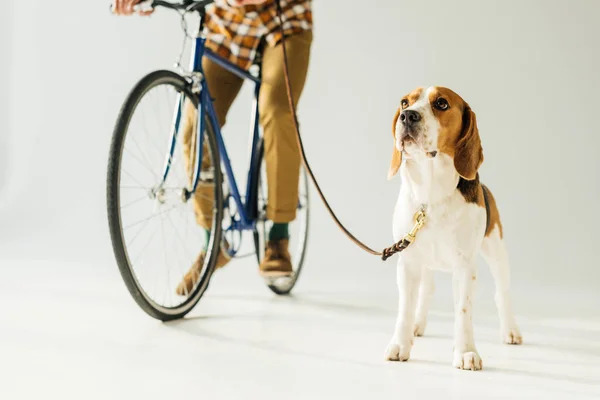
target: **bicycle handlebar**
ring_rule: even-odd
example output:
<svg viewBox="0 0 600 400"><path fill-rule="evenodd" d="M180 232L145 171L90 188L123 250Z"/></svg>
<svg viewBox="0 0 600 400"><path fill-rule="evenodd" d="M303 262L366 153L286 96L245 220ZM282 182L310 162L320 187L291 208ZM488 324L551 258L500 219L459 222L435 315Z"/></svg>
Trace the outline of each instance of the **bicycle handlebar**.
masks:
<svg viewBox="0 0 600 400"><path fill-rule="evenodd" d="M177 3L173 3L168 1L156 0L148 0L140 3L133 7L135 11L144 11L160 7L176 10L197 11L203 9L207 6L214 2L214 0L184 0Z"/></svg>

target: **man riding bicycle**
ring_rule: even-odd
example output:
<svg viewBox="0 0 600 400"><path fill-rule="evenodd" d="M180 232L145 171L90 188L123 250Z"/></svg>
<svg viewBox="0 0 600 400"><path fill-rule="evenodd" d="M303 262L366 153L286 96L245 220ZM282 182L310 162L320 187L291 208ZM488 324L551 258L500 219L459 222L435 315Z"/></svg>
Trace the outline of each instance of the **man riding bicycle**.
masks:
<svg viewBox="0 0 600 400"><path fill-rule="evenodd" d="M298 188L300 169L300 153L296 143L293 117L288 105L284 74L284 68L276 0L217 0L207 10L205 23L206 47L244 69L248 69L253 63L261 40L265 39L267 44L262 53L262 82L259 104L260 123L264 132L264 143L268 190L267 218L273 222L269 235L264 257L259 267L261 275L268 277L290 276L292 272L291 258L288 249L289 241L288 224L295 219L298 202ZM305 83L312 40L312 17L311 0L281 0L285 41L289 62L290 80L294 102L297 105ZM240 90L244 80L204 57L201 64L214 102L215 110L221 127L225 125L227 112ZM197 222L207 233L207 242L210 235L212 207L212 194L215 187L200 184L192 198ZM196 109L187 101L182 128L185 160L189 169L193 168L193 141L197 120ZM204 247L176 290L179 295L189 294L201 275L208 242ZM143 0L113 0L113 12L118 15L134 15L134 6ZM226 251L221 248L216 267L224 267L230 259ZM210 161L205 159L201 162L203 168L210 166ZM141 15L151 15L151 10L137 12Z"/></svg>

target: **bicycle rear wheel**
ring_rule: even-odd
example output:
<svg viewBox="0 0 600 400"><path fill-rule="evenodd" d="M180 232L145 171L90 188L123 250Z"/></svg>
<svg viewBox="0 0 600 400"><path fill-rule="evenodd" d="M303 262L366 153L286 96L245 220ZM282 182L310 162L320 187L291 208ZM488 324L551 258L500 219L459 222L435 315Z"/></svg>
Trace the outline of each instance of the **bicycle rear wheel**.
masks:
<svg viewBox="0 0 600 400"><path fill-rule="evenodd" d="M264 280L270 290L279 295L289 294L295 286L302 270L304 262L308 241L310 209L309 194L309 186L306 172L303 167L300 172L298 205L296 219L289 224L289 248L293 271L291 277L270 278ZM257 214L257 222L254 237L255 248L258 264L263 259L269 231L273 223L266 218L266 209L268 202L268 190L265 163L263 157L265 144L261 142L258 151L257 186L256 190Z"/></svg>
<svg viewBox="0 0 600 400"><path fill-rule="evenodd" d="M189 187L194 168L185 166L183 151L183 138L178 133L184 103L186 98L197 108L199 99L191 90L189 83L181 76L170 71L157 71L147 75L132 89L122 107L116 123L110 148L107 178L107 205L109 226L113 249L120 272L129 292L140 307L150 316L163 321L181 318L195 306L206 290L215 266L221 240L221 222L223 210L222 177L215 136L210 120L206 119L204 137L212 168L201 175L201 184L214 184L214 194L205 199L213 203L212 221L206 254L199 278L187 296L176 296L175 287L195 260L207 239L205 230L197 225L192 204L183 195L185 188ZM169 167L164 180L164 171L167 163Z"/></svg>

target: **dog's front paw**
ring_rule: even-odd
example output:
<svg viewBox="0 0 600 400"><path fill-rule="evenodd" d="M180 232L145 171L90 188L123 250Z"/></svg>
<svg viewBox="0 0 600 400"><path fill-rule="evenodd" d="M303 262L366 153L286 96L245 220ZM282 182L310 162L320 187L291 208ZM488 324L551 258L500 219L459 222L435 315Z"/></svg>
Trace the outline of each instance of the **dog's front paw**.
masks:
<svg viewBox="0 0 600 400"><path fill-rule="evenodd" d="M454 357L453 366L456 368L464 370L470 370L474 371L482 369L482 361L480 357L476 351L470 351L472 352L455 353Z"/></svg>
<svg viewBox="0 0 600 400"><path fill-rule="evenodd" d="M517 326L515 324L514 326L505 328L502 329L502 333L503 341L506 344L518 345L522 344L523 340L522 336Z"/></svg>
<svg viewBox="0 0 600 400"><path fill-rule="evenodd" d="M388 346L385 352L385 359L389 361L407 361L410 357L410 349L411 351L410 345L401 345L397 343L393 342L388 345Z"/></svg>
<svg viewBox="0 0 600 400"><path fill-rule="evenodd" d="M425 329L427 324L426 320L421 320L423 321L419 321L415 324L414 331L414 336L420 337L424 335Z"/></svg>

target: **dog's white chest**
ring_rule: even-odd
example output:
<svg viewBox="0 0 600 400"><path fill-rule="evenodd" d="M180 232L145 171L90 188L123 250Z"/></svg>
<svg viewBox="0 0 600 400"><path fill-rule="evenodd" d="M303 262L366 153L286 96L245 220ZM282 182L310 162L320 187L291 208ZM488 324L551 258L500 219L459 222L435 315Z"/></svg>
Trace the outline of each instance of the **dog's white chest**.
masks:
<svg viewBox="0 0 600 400"><path fill-rule="evenodd" d="M484 234L484 228L485 211L475 204L467 203L459 192L455 191L452 195L442 202L427 206L425 223L417 235L416 239L400 256L412 261L417 262L430 269L451 271L454 266L464 264L465 259L471 259L477 252ZM397 206L394 221L394 240L400 240L412 227L414 223L413 216L419 206L401 197Z"/></svg>

